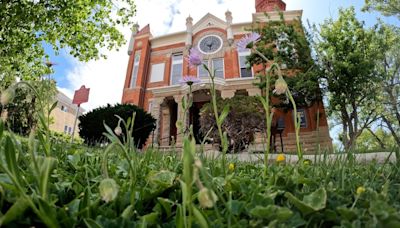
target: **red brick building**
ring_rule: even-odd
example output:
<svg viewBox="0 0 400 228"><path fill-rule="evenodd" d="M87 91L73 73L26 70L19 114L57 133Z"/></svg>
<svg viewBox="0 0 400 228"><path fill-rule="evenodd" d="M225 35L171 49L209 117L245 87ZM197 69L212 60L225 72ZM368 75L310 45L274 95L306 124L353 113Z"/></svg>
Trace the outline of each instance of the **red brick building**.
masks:
<svg viewBox="0 0 400 228"><path fill-rule="evenodd" d="M246 57L250 52L237 52L236 44L248 31L252 26L259 22L266 22L270 20L280 20L280 15L277 9L283 12L286 21L295 21L302 16L302 10L286 11L286 4L281 0L255 0L256 11L251 22L236 24L232 23L233 19L231 12L226 12L224 20L216 17L209 13L194 24L191 16L186 19L186 31L155 37L150 34L150 25L145 26L132 35L128 52L130 56L127 71L123 92L122 102L135 104L150 112L157 120L157 128L154 134L154 143L167 147L176 138L177 145L181 143L182 136L178 134L175 124L182 116L181 100L188 92L188 87L179 84L179 80L185 75L197 76L202 82L194 85L194 104L188 122L193 125L195 133L198 129L199 110L203 104L210 101L209 88L210 81L205 71L200 67L196 69L190 68L186 58L191 47L197 47L202 53L205 59L211 59L212 67L216 72L216 87L221 97L226 98L232 97L236 94L245 94L249 96L254 96L261 93L260 89L253 85L254 75L259 67L255 66L249 71L246 67ZM316 148L317 142L321 143L322 147L331 147L331 140L323 105L316 104L311 107L300 109L302 116L301 140L306 151L310 151ZM295 150L294 127L292 113L278 111L276 116L280 121L280 125L284 127L282 135L285 151L291 151ZM320 116L318 128L316 115L319 109ZM280 148L280 140L277 140L278 148ZM258 139L256 144L262 142ZM269 18L264 13L268 12Z"/></svg>

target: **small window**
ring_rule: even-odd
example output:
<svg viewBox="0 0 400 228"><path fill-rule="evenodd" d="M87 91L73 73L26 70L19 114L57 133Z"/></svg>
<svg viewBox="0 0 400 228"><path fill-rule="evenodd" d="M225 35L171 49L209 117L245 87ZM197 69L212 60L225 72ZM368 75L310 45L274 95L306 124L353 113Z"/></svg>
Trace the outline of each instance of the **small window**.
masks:
<svg viewBox="0 0 400 228"><path fill-rule="evenodd" d="M68 126L66 124L64 127L64 133L67 133L68 129Z"/></svg>
<svg viewBox="0 0 400 228"><path fill-rule="evenodd" d="M215 70L215 77L220 78L224 78L224 62L223 58L215 58L217 59L212 59L211 63L211 67L210 71L213 73ZM198 66L198 73L199 77L203 77L201 78L207 77L209 76L207 71L208 70L204 69L203 65L199 65L201 66ZM203 61L203 64L208 65L208 61Z"/></svg>
<svg viewBox="0 0 400 228"><path fill-rule="evenodd" d="M207 71L204 67L203 64L205 65L208 65L208 62L207 61L203 61L203 62L204 63L198 66L198 75L199 79L201 77L207 77L209 76Z"/></svg>
<svg viewBox="0 0 400 228"><path fill-rule="evenodd" d="M68 134L72 134L72 128L70 127L68 127Z"/></svg>
<svg viewBox="0 0 400 228"><path fill-rule="evenodd" d="M247 51L243 52L239 52L239 59L240 73L240 77L244 78L253 77L253 75L252 68L247 66L247 61L246 57L250 55L250 51Z"/></svg>
<svg viewBox="0 0 400 228"><path fill-rule="evenodd" d="M136 84L138 73L140 61L140 56L141 56L140 52L136 52L138 53L135 53L134 64L133 66L131 79L130 88L132 88L136 87Z"/></svg>
<svg viewBox="0 0 400 228"><path fill-rule="evenodd" d="M213 64L213 69L215 72L215 77L220 78L224 78L224 62L223 58L216 58L218 59L213 59L212 64L213 62L212 66Z"/></svg>
<svg viewBox="0 0 400 228"><path fill-rule="evenodd" d="M179 80L183 79L182 78L183 62L183 55L181 54L176 54L172 56L171 73L171 85L175 85L179 84Z"/></svg>
<svg viewBox="0 0 400 228"><path fill-rule="evenodd" d="M151 70L150 82L156 82L163 81L164 79L164 73L165 65L164 63L161 63L157 64L153 64Z"/></svg>

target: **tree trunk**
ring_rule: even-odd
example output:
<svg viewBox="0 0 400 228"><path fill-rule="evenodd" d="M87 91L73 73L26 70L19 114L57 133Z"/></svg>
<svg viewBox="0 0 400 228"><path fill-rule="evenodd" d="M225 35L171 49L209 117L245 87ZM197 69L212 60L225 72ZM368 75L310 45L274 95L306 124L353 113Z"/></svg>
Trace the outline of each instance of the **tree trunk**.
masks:
<svg viewBox="0 0 400 228"><path fill-rule="evenodd" d="M367 128L367 129L377 141L382 149L386 149L386 147L382 140L369 128Z"/></svg>
<svg viewBox="0 0 400 228"><path fill-rule="evenodd" d="M400 146L400 138L397 134L397 133L393 127L391 122L384 116L382 114L382 118L383 120L386 124L395 140L398 146Z"/></svg>

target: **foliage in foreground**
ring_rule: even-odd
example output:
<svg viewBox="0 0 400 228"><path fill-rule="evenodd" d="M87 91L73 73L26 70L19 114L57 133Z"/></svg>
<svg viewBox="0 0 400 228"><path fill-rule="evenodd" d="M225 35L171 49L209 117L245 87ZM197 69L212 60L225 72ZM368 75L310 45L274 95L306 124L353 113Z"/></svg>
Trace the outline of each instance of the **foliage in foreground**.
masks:
<svg viewBox="0 0 400 228"><path fill-rule="evenodd" d="M116 126L123 127L116 116L117 115L126 121L131 117L133 113L136 113L135 122L135 127L132 135L134 138L135 144L138 148L142 148L151 132L155 127L155 119L149 114L142 109L134 105L124 104L117 104L113 106L109 105L105 107L97 108L79 117L80 124L79 125L79 133L80 137L84 139L85 143L90 145L94 145L97 143L102 142L106 140L106 137L102 134L106 131L105 126L106 125L113 129L118 128ZM125 131L125 129L121 129L121 131Z"/></svg>
<svg viewBox="0 0 400 228"><path fill-rule="evenodd" d="M36 1L1 1L0 10L0 41L0 80L12 80L19 76L22 80L31 80L43 75L47 68L42 62L44 58L48 57L45 48L51 48L58 54L61 49L68 50L69 54L77 58L81 61L87 61L104 57L104 50L120 47L125 41L122 33L118 30L118 26L128 26L132 25L135 8L134 0L99 0L95 1L89 0L72 1L56 0Z"/></svg>
<svg viewBox="0 0 400 228"><path fill-rule="evenodd" d="M41 144L31 138L26 147L21 147L19 141L12 135L4 135L0 129L1 172L0 177L0 224L14 227L18 226L81 227L124 227L145 226L176 227L183 223L181 215L182 203L182 190L180 182L183 178L183 164L176 152L164 153L149 150L144 153L134 150L127 150L116 146L109 150L76 147L65 144L54 144L49 157L34 156L25 149L34 147L34 153L41 154ZM396 227L400 226L400 194L398 186L400 176L398 163L375 164L377 163L360 164L355 162L350 154L331 162L322 160L318 163L308 161L297 165L290 165L283 162L275 162L269 166L267 176L262 177L262 165L258 164L230 161L228 176L224 176L220 162L198 155L195 169L203 185L215 193L215 197L199 192L198 185L194 186L193 202L201 216L193 218L193 224L202 227L259 227L265 225L271 226L312 227L355 226ZM39 159L44 161L38 169L50 174L46 180L40 180L41 176L34 172L33 159Z"/></svg>

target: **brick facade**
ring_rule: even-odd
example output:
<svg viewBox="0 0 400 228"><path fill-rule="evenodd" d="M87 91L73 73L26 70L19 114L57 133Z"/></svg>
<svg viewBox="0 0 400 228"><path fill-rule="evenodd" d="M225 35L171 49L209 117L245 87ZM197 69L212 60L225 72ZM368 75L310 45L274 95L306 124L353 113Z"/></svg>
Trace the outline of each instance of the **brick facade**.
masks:
<svg viewBox="0 0 400 228"><path fill-rule="evenodd" d="M192 17L187 18L186 22L187 30L176 33L153 38L150 32L150 25L145 26L137 33L132 35L128 54L130 55L125 82L123 90L122 102L136 104L152 114L157 120L157 128L154 135L150 140L155 140L151 143L163 146L167 146L174 142L179 145L182 136L178 134L175 125L175 120L181 120L183 113L181 106L181 100L188 92L188 87L171 83L174 81L172 71L178 69L179 77L190 75L200 77L202 82L194 86L193 90L195 91L194 99L198 106L210 100L206 92L210 83L209 79L198 75L199 70L189 67L187 57L191 47L198 47L201 40L209 36L215 36L222 41L221 46L212 54L204 53L203 58L208 59L222 59L223 65L223 77L216 79L216 87L222 98L233 97L237 91L245 91L250 97L262 93L253 83L255 77L242 77L240 66L240 54L236 48L236 43L245 35L249 33L248 29L271 20L279 20L280 16L276 9L281 10L288 23L300 23L296 20L302 15L302 11L285 11L286 5L282 0L255 0L256 11L253 15L253 21L239 24L232 24L232 15L228 10L224 21L211 14L207 14L194 25ZM323 146L330 148L332 145L323 104L319 103L302 110L305 115L307 125L301 129L301 133L304 138L304 147L308 150L313 150L317 142L316 135ZM284 118L285 128L282 135L285 150L290 150L294 147L293 138L294 129L292 113L277 110L276 116ZM262 66L252 66L252 76L258 71L262 70ZM193 124L193 120L184 120L185 124ZM318 127L316 114L320 113ZM268 17L264 15L268 11ZM258 145L254 145L255 151Z"/></svg>

